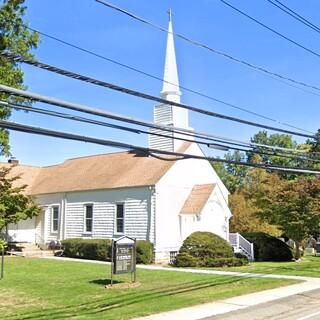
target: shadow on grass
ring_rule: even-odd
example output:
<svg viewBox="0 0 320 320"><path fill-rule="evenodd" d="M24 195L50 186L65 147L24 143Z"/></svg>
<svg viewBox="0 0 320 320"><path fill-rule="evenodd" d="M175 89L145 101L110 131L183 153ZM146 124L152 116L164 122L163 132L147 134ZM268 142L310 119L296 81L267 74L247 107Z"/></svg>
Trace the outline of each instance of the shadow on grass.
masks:
<svg viewBox="0 0 320 320"><path fill-rule="evenodd" d="M122 289L117 290L118 294L110 296L105 293L102 298L97 299L93 298L87 302L78 304L74 303L64 307L44 308L40 310L21 313L18 316L6 317L6 319L16 320L37 319L57 319L80 318L86 318L92 315L92 319L99 314L109 311L123 308L123 318L107 313L103 315L103 319L125 319L124 314L128 313L128 307L131 306L131 316L135 317L163 311L166 311L181 307L187 307L186 303L180 305L176 303L171 304L173 297L182 294L191 294L197 291L219 286L221 285L226 286L239 283L244 279L239 277L228 276L216 279L203 279L195 280L178 284L172 282L172 285L164 284L158 287L152 286L149 290L140 288L123 291ZM102 286L110 283L110 279L97 279L89 282ZM117 283L123 283L123 281L117 281ZM141 307L145 308L142 313ZM162 307L166 304L166 308Z"/></svg>
<svg viewBox="0 0 320 320"><path fill-rule="evenodd" d="M227 278L213 281L213 282L208 279L196 280L179 284L172 284L172 286L154 287L149 290L136 290L134 289L119 293L117 296L110 297L108 301L104 301L109 298L106 294L103 298L89 300L85 303L79 304L75 303L65 307L43 308L39 310L22 313L16 316L7 316L6 319L16 320L37 319L54 319L83 318L92 315L92 319L102 313L116 309L123 308L123 314L128 314L127 306L137 305L137 311L132 310L132 317L142 316L142 310L138 305L146 302L153 307L152 300L157 302L155 309L147 309L143 311L145 316L154 312L167 311L174 308L179 308L179 305L175 304L171 307L167 305L168 301L166 298L181 294L185 294L221 285L228 285L240 282L244 279L237 277L225 277ZM109 279L93 280L92 283L103 285L110 283ZM103 319L123 319L119 316L117 317L111 314L103 314ZM163 304L168 308L162 308ZM182 308L187 305L181 305ZM117 312L122 314L120 310Z"/></svg>
<svg viewBox="0 0 320 320"><path fill-rule="evenodd" d="M89 283L97 284L98 285L105 286L111 284L111 279L99 279L95 280L89 281ZM113 280L113 284L118 284L125 283L124 281Z"/></svg>

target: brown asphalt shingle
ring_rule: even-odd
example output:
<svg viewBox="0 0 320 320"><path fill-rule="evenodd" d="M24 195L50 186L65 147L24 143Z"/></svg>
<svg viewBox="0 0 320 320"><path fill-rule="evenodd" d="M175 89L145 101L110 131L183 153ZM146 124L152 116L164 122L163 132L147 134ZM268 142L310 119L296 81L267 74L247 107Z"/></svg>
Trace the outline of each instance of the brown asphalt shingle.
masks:
<svg viewBox="0 0 320 320"><path fill-rule="evenodd" d="M180 214L200 214L208 200L215 186L215 184L204 184L202 185L195 185L190 194L188 198L184 204L180 212Z"/></svg>
<svg viewBox="0 0 320 320"><path fill-rule="evenodd" d="M14 168L13 175L17 172L22 173L23 182L29 185L28 192L35 194L42 194L103 189L108 189L130 187L155 185L160 179L173 165L176 161L166 161L152 157L142 153L122 152L105 154L69 159L60 164L46 167L34 167L18 165ZM178 152L185 152L192 143L185 143Z"/></svg>

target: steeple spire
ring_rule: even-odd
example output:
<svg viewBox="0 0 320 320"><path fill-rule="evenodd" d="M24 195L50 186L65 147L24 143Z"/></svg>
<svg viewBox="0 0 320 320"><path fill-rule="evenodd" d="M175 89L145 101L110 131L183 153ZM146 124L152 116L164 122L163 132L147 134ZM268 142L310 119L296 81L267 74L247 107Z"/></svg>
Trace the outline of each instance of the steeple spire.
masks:
<svg viewBox="0 0 320 320"><path fill-rule="evenodd" d="M169 21L172 21L172 16L173 14L171 9L169 9L167 13L169 14Z"/></svg>
<svg viewBox="0 0 320 320"><path fill-rule="evenodd" d="M174 102L179 103L181 94L179 86L178 76L175 52L173 32L172 31L172 12L170 8L168 12L169 16L169 21L166 52L164 73L163 86L162 90L160 94L163 99ZM169 102L154 106L154 122L157 124L191 130L188 125L188 110L174 106L173 106ZM184 138L183 133L165 131L158 129L150 128L150 133L157 133L162 135L162 136L150 134L149 139L149 148L170 151L177 151L184 141L175 138ZM189 135L187 139L191 139Z"/></svg>
<svg viewBox="0 0 320 320"><path fill-rule="evenodd" d="M164 74L163 84L163 88L160 94L162 98L168 100L180 103L180 99L181 93L179 88L179 84L177 68L175 50L174 44L174 40L172 28L172 13L171 8L168 12L169 16L169 21L168 32L167 43L166 54Z"/></svg>

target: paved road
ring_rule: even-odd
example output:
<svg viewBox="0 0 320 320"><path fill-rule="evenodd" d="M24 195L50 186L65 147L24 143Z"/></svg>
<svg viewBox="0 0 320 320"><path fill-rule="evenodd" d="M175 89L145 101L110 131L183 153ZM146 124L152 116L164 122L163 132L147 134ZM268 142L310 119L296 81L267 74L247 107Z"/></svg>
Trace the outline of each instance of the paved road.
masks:
<svg viewBox="0 0 320 320"><path fill-rule="evenodd" d="M320 320L320 289L313 290L288 297L260 304L254 306L223 314L204 318L202 320L264 320Z"/></svg>

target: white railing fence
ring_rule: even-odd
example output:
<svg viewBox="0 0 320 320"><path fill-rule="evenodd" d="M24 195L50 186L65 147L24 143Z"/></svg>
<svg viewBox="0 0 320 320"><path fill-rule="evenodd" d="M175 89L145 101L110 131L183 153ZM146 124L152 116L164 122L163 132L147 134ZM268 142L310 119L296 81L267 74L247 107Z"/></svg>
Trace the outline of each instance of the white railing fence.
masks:
<svg viewBox="0 0 320 320"><path fill-rule="evenodd" d="M250 261L254 261L254 250L253 243L251 243L238 233L230 233L229 236L229 243L236 249L240 250L245 254L247 255Z"/></svg>

